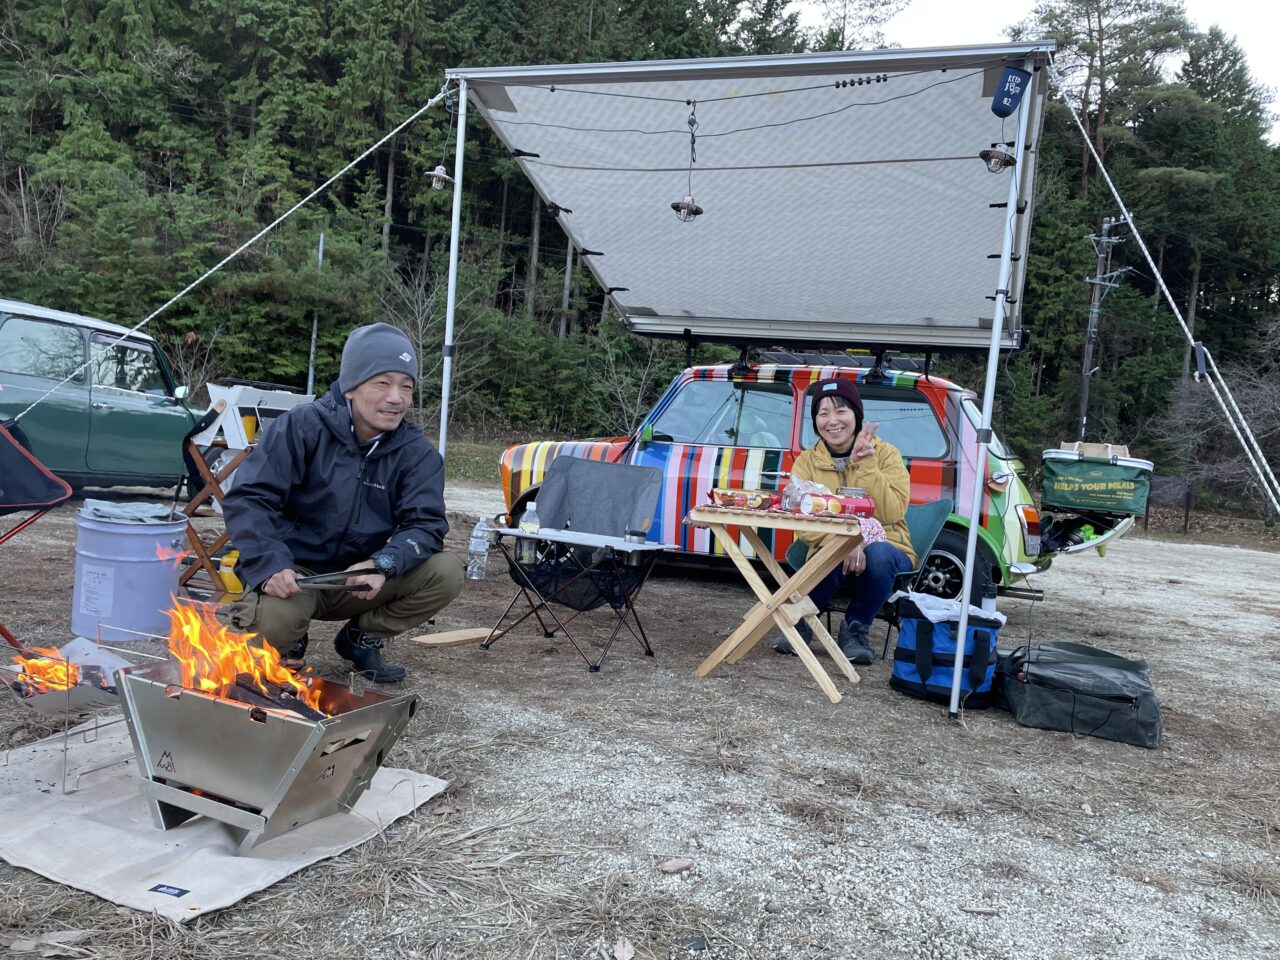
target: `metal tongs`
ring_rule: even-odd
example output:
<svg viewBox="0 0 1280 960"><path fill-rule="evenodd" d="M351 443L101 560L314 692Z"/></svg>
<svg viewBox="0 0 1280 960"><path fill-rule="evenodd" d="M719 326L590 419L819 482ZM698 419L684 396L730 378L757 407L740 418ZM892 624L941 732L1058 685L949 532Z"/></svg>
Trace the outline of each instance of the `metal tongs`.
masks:
<svg viewBox="0 0 1280 960"><path fill-rule="evenodd" d="M300 588L352 592L362 591L370 589L366 584L350 584L346 582L350 577L382 573L377 568L368 567L296 578L296 583Z"/></svg>

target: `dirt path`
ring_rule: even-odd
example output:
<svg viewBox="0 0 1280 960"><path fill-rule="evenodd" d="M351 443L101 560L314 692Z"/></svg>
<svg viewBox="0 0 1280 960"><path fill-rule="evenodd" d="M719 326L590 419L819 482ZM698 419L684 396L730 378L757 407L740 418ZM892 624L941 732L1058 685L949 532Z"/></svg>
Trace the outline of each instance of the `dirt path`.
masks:
<svg viewBox="0 0 1280 960"><path fill-rule="evenodd" d="M731 579L673 574L654 578L642 604L657 656L645 659L634 642L618 643L600 674L588 674L567 644L529 629L490 649L395 646L426 706L388 761L452 779L449 795L365 846L187 929L177 930L1 865L0 937L71 927L96 930L103 957L170 956L605 957L622 936L644 957L777 958L1266 957L1280 952L1280 739L1276 727L1280 698L1280 554L1129 538L1100 559L1090 555L1062 560L1040 579L1046 601L1001 603L1010 618L1001 645L1024 638L1081 640L1149 659L1163 710L1166 741L1154 751L1018 727L1004 712L970 712L955 724L940 707L906 699L887 688L888 666L871 665L838 706L827 703L796 661L763 649L701 681L692 671L749 605L749 594ZM74 531L70 509L47 518L0 553L5 622L32 640L67 640ZM493 556L489 575L440 616L437 629L490 625L514 591ZM0 708L0 737L15 743L40 731L11 705ZM317 671L336 676L340 664L326 643L313 643ZM694 861L691 871L667 877L657 865L672 856ZM459 517L449 546L463 551L469 524ZM603 619L584 632L603 637Z"/></svg>

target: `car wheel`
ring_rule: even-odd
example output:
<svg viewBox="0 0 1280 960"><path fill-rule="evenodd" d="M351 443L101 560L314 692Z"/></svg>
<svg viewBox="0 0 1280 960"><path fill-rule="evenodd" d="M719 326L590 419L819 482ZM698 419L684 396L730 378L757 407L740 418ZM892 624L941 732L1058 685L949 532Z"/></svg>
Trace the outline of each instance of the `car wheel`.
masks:
<svg viewBox="0 0 1280 960"><path fill-rule="evenodd" d="M923 570L915 585L916 591L948 599L958 599L963 585L964 564L967 542L967 531L948 528L939 533L925 562ZM987 545L979 540L976 546L976 565L970 591L970 603L980 605L984 588L992 582L991 572L994 565L994 560Z"/></svg>

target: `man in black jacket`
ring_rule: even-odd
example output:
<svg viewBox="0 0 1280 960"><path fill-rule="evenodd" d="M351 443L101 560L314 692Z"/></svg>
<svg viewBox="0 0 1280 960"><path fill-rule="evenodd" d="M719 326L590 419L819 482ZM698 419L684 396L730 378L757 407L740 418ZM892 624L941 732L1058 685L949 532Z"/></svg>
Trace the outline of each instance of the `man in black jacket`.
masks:
<svg viewBox="0 0 1280 960"><path fill-rule="evenodd" d="M311 619L347 620L335 639L335 649L362 674L379 683L402 681L405 670L382 660L383 639L423 623L460 594L464 575L460 559L442 549L447 526L443 496L443 459L418 428L403 421L412 404L418 362L408 338L392 325L378 323L354 329L344 346L339 378L324 397L279 416L237 471L236 482L224 501L226 526L240 555L238 574L249 590L229 608L229 620L238 628L258 633L300 667ZM351 592L304 589L296 581L307 574L373 568L378 572L350 576L345 582L366 588Z"/></svg>

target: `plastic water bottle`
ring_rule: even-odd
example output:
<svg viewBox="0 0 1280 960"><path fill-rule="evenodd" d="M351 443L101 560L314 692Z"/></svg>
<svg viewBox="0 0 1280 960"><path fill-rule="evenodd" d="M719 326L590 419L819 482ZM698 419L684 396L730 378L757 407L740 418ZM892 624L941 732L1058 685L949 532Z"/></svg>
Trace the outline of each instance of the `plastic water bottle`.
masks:
<svg viewBox="0 0 1280 960"><path fill-rule="evenodd" d="M995 613L997 610L997 587L993 584L987 584L983 586L981 602L981 609L987 613Z"/></svg>
<svg viewBox="0 0 1280 960"><path fill-rule="evenodd" d="M519 529L523 532L536 535L540 528L540 522L536 509L536 501L530 501L519 522ZM517 541L517 562L524 564L531 564L536 562L537 556L537 545L535 540L522 538Z"/></svg>
<svg viewBox="0 0 1280 960"><path fill-rule="evenodd" d="M490 541L490 529L486 520L483 516L473 528L469 543L466 567L466 579L481 581L485 579L488 552Z"/></svg>

